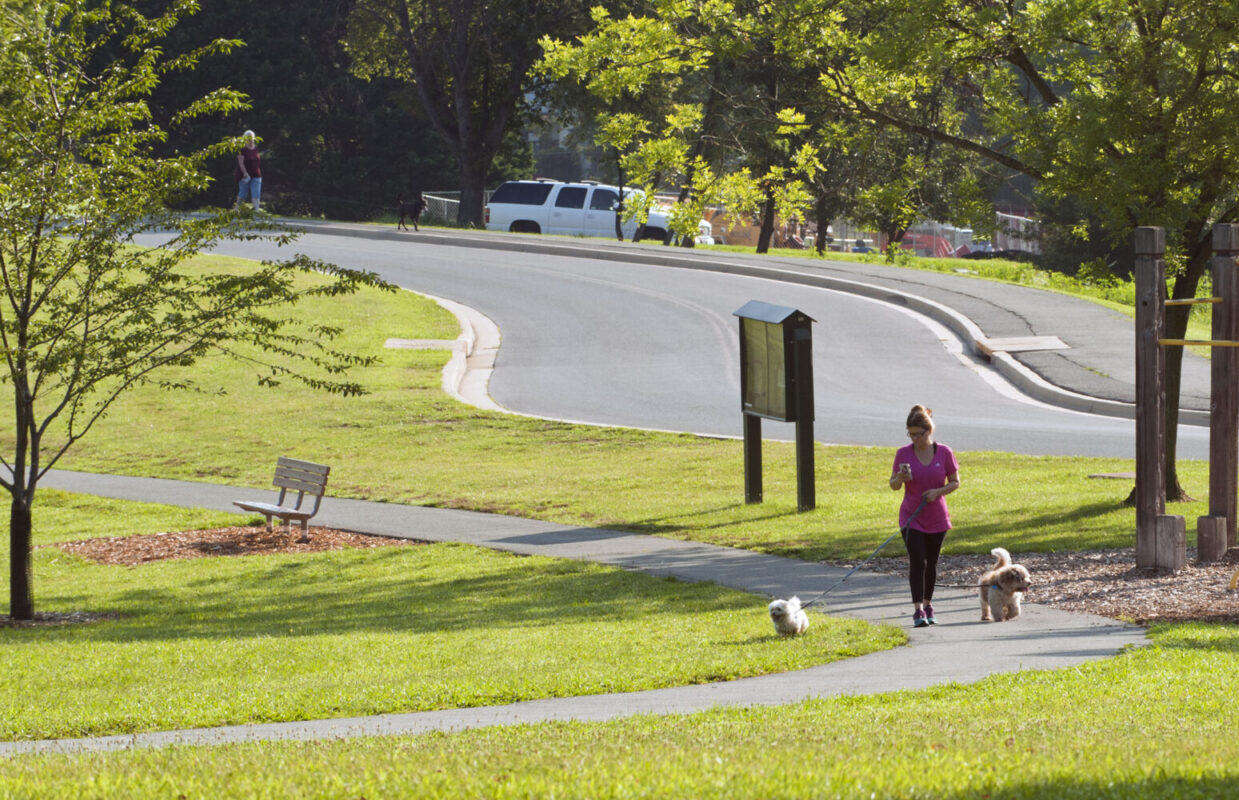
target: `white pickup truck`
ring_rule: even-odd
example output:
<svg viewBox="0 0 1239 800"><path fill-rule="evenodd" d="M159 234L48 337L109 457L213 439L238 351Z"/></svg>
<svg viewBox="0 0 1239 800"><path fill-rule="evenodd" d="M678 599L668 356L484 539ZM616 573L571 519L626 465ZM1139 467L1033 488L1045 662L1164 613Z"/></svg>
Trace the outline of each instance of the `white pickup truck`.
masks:
<svg viewBox="0 0 1239 800"><path fill-rule="evenodd" d="M589 182L570 183L543 179L506 182L496 189L485 208L484 219L487 230L615 238L615 213L620 195L618 187ZM653 208L649 213L642 238L659 241L666 240L669 231L667 214ZM623 222L622 229L625 238L632 239L638 228L635 219ZM698 240L711 235L712 229L708 221L702 220ZM640 190L626 189L625 196L640 194Z"/></svg>

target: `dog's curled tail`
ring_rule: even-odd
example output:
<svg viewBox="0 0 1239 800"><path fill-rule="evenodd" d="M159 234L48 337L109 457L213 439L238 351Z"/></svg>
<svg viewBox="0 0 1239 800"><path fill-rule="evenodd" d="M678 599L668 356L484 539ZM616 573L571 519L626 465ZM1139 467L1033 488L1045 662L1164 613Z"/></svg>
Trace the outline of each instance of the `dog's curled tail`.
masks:
<svg viewBox="0 0 1239 800"><path fill-rule="evenodd" d="M1005 548L998 547L991 550L991 554L997 557L997 561L995 565L995 569L1010 565L1012 561L1010 554Z"/></svg>

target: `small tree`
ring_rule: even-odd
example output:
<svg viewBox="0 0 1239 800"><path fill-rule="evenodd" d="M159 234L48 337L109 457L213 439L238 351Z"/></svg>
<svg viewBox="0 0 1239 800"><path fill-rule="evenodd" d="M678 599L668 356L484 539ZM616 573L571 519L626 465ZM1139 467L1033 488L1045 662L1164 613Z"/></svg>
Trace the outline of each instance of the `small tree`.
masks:
<svg viewBox="0 0 1239 800"><path fill-rule="evenodd" d="M70 0L35 0L0 11L0 260L0 381L11 386L14 415L0 430L7 450L0 483L10 494L10 616L19 620L34 618L31 560L32 509L39 480L105 413L118 396L133 386L156 381L163 367L186 367L207 354L245 355L261 369L260 381L271 385L286 377L344 395L361 393L361 387L344 379L344 370L368 361L329 348L333 330L296 324L285 308L305 297L353 292L364 285L383 285L374 276L300 258L225 274L189 268L183 262L224 238L276 236L268 224L264 233L226 210L188 218L170 214L168 205L207 186L206 164L233 156L238 143L232 139L195 152L160 157L155 151L168 146L164 129L150 116L148 94L170 70L190 68L204 55L225 52L236 42L220 41L181 56L166 56L160 43L180 18L197 10L194 0L174 0L162 15L148 18L124 2ZM190 103L173 122L243 107L243 97L220 89ZM158 231L165 237L162 249L139 248L135 236ZM186 379L164 382L172 388L193 388ZM304 271L318 274L312 282L294 280Z"/></svg>

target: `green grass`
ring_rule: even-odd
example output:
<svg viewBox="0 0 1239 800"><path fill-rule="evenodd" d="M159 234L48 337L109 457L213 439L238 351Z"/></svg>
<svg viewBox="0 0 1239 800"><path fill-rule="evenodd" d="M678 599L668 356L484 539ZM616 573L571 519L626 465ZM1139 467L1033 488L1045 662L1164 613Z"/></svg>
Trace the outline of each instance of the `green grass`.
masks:
<svg viewBox="0 0 1239 800"><path fill-rule="evenodd" d="M624 654L646 673L634 685L655 685L677 669L679 682L735 674L766 658L785 669L893 641L890 630L860 635L818 623L802 640L774 640L754 599L711 586L688 586L581 565L439 546L159 564L133 569L101 567L47 549L36 552L36 606L43 610L115 610L120 620L70 627L0 632L0 715L10 738L357 713L408 707L437 691L455 703L617 688L615 642L649 635L638 616L663 624L686 597L723 637ZM413 738L174 749L76 757L21 757L0 763L0 796L368 796L1103 797L1226 796L1239 788L1238 708L1223 689L1239 680L1239 635L1234 627L1187 625L1156 630L1156 646L1074 669L993 677L975 685L673 718L640 718L602 724L528 726ZM290 386L259 390L242 370L221 361L201 365L205 385L226 388L226 396L134 392L64 466L266 486L276 452L333 464L333 494L503 512L739 545L805 557L864 555L891 532L897 496L884 486L892 448L818 448L819 510L796 515L792 445L766 445L766 504L744 506L739 442L524 420L459 406L438 391L442 352L381 351L384 338L451 338L452 318L416 296L369 293L303 310L344 325L352 350L383 353L383 363L359 375L374 392L358 400L327 397ZM1088 473L1131 470L1131 461L962 452L963 489L951 497L956 526L948 551L1083 549L1132 545L1134 525L1124 481L1089 480ZM217 516L42 493L34 511L38 541L219 524ZM551 659L565 646L546 618L558 598L589 620L564 634L582 655L537 668L541 681L478 642L547 642L534 651ZM432 623L443 579L451 597L478 604L455 629ZM1190 518L1204 512L1205 465L1181 462L1184 484L1201 502L1171 507ZM413 682L479 658L455 690Z"/></svg>
<svg viewBox="0 0 1239 800"><path fill-rule="evenodd" d="M950 274L1052 290L1101 301L1114 306L1132 308L1135 302L1135 288L1131 282L1116 278L1106 284L1084 282L1064 273L1041 269L1030 263L1003 259L969 259L914 256L909 254L899 254L893 262L882 253L853 253L831 252L819 255L813 250L775 248L770 250L770 255L822 261L834 261L887 266L893 269L912 269ZM729 246L706 246L711 250L716 249L728 252L752 253L752 248Z"/></svg>
<svg viewBox="0 0 1239 800"><path fill-rule="evenodd" d="M684 717L639 717L605 723L559 723L408 737L196 747L79 756L28 756L0 763L0 796L51 798L139 796L229 797L610 798L661 797L797 798L1116 798L1220 798L1239 792L1239 705L1225 688L1239 682L1239 630L1234 626L1184 625L1156 629L1152 646L1071 669L998 675L968 686L948 685L923 691L812 701L774 708L718 710Z"/></svg>
<svg viewBox="0 0 1239 800"><path fill-rule="evenodd" d="M802 668L901 644L904 633L851 620L816 617L809 634L791 640L774 637L762 599L711 584L685 584L579 562L499 553L465 545L443 544L288 555L158 561L134 568L94 564L50 546L35 550L36 606L45 611L87 611L120 615L118 619L59 627L0 629L0 739L56 738L253 722L295 720L490 705L541 698L639 690L736 678ZM235 524L235 516L147 504L117 502L48 491L39 543Z"/></svg>
<svg viewBox="0 0 1239 800"><path fill-rule="evenodd" d="M745 506L740 441L566 424L478 410L455 402L439 388L447 351L384 350L386 338L453 338L455 320L431 301L413 294L368 292L353 298L331 298L301 312L338 324L347 332L341 346L358 353L379 355L381 364L354 372L372 393L359 399L330 396L288 383L274 390L255 386L252 374L236 363L213 358L194 368L203 386L223 388L224 394L187 394L148 388L126 394L107 418L60 465L68 468L268 487L275 454L285 454L333 466L330 495L519 515L563 523L615 528L735 546L810 559L855 557L868 553L893 530L896 499L885 483L893 448L903 442L899 422L893 419L891 448L817 446L818 510L796 514L795 457L792 443L768 442L764 454L765 504ZM1000 453L961 452L962 489L950 498L956 524L947 552L986 552L997 543L1014 550L1063 550L1131 546L1135 511L1123 505L1130 482L1088 479L1088 474L1133 470L1133 460L1014 456ZM1192 520L1206 513L1207 465L1183 460L1179 466L1186 490L1201 501L1170 507ZM939 438L950 444L950 423L944 423Z"/></svg>

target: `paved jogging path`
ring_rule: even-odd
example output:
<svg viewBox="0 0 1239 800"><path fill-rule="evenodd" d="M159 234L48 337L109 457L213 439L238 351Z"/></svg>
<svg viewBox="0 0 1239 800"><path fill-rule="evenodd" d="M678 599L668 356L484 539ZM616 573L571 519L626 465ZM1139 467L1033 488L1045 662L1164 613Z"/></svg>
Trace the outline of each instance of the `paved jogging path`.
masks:
<svg viewBox="0 0 1239 800"><path fill-rule="evenodd" d="M366 717L234 726L81 739L0 743L0 755L35 752L72 752L281 739L300 740L447 731L500 724L534 723L552 720L604 720L642 713L689 713L720 706L775 705L816 698L922 688L949 682L969 683L996 673L1067 667L1114 655L1126 646L1145 643L1144 629L1107 619L1028 604L1019 620L1000 624L979 622L979 600L964 590L942 589L935 601L939 625L910 631L910 645L809 669L734 681L629 693L548 699L500 706ZM480 513L328 498L315 523L359 532L428 540L462 542L511 552L581 559L688 581L709 581L755 593L753 613L764 616L766 596L811 598L846 574L845 569L722 547L600 529L582 528ZM57 471L49 476L43 486L110 497L233 511L232 500L269 498L270 492L210 484ZM818 604L832 614L908 627L910 606L905 579L859 571Z"/></svg>

